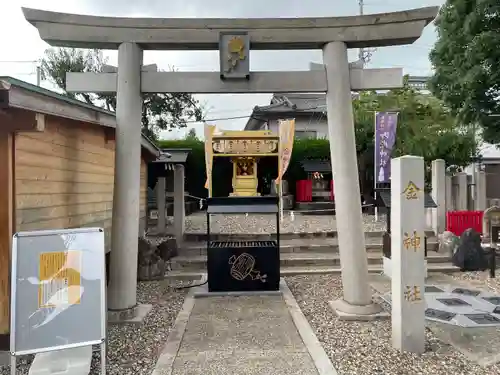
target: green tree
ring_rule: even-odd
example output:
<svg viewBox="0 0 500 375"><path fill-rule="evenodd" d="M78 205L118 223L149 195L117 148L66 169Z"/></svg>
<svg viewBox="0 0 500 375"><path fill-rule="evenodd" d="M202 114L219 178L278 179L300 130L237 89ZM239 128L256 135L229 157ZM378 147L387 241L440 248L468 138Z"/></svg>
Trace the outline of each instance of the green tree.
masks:
<svg viewBox="0 0 500 375"><path fill-rule="evenodd" d="M363 192L371 191L373 185L374 153L374 111L395 111L399 112L395 146L392 153L392 158L407 154L423 156L427 167L427 178L430 174L430 164L432 160L439 159L445 160L447 166L453 168L467 166L476 155L477 146L472 129L458 126L452 111L446 107L442 101L432 95L421 92L408 85L408 77L405 77L405 82L403 88L390 91L384 95L373 92L361 93L359 99L354 101L357 144L360 175L365 177L361 182Z"/></svg>
<svg viewBox="0 0 500 375"><path fill-rule="evenodd" d="M406 154L422 156L427 162L438 158L446 160L447 165L467 166L476 155L477 146L471 128L458 126L452 111L439 99L432 95L421 92L408 85L406 76L403 88L389 91L386 95L373 92L364 92L353 102L358 155L368 152L373 156L374 138L374 111L399 111L398 120L396 142L392 155L394 157Z"/></svg>
<svg viewBox="0 0 500 375"><path fill-rule="evenodd" d="M186 135L185 138L187 140L191 140L196 141L194 140L199 140L196 133L196 129L194 128L190 128L190 129Z"/></svg>
<svg viewBox="0 0 500 375"><path fill-rule="evenodd" d="M86 50L70 48L52 48L46 50L41 62L42 78L50 80L58 86L65 95L81 100L93 105L102 106L111 111L115 111L116 105L116 95L108 95L81 93L70 93L66 91L66 72L100 72L107 61L100 50ZM157 139L159 130L170 130L187 126L187 122L191 120L199 121L203 119L204 115L201 104L188 93L149 94L143 94L142 133L153 139Z"/></svg>
<svg viewBox="0 0 500 375"><path fill-rule="evenodd" d="M430 86L433 93L447 104L462 124L482 127L484 140L495 144L500 143L500 118L490 114L500 114L500 2L496 0L448 0L441 8L435 23L438 35L437 41L430 54L430 59L433 65L435 72L430 82Z"/></svg>

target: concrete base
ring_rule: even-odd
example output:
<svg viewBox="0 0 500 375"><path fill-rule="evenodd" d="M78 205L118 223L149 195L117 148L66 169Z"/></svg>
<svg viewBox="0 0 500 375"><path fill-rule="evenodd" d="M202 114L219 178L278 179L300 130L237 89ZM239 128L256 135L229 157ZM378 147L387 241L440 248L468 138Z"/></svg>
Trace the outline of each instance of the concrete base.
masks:
<svg viewBox="0 0 500 375"><path fill-rule="evenodd" d="M239 296L256 296L260 295L263 296L282 295L282 290L272 291L242 291L220 292L208 292L208 284L204 284L193 288L193 298L219 297L228 296L234 297ZM201 279L199 283L193 282L194 285L206 282L207 278L207 274L204 274Z"/></svg>
<svg viewBox="0 0 500 375"><path fill-rule="evenodd" d="M271 296L282 295L282 292L278 290L279 291L242 291L220 292L208 292L208 286L205 285L204 288L199 287L201 288L193 293L194 298L220 297L226 297L249 296Z"/></svg>
<svg viewBox="0 0 500 375"><path fill-rule="evenodd" d="M92 356L92 346L87 346L85 347L67 349L37 354L29 370L29 375L50 375L54 374L63 375L87 375L90 371Z"/></svg>
<svg viewBox="0 0 500 375"><path fill-rule="evenodd" d="M387 277L392 278L392 259L390 258L383 257L383 272ZM428 276L428 264L427 260L424 260L424 277L427 278Z"/></svg>
<svg viewBox="0 0 500 375"><path fill-rule="evenodd" d="M337 300L335 301L330 301L329 304L333 311L338 316L340 320L361 321L369 321L378 320L389 319L390 314L377 304L373 303L369 305L359 306L352 305L343 300Z"/></svg>
<svg viewBox="0 0 500 375"><path fill-rule="evenodd" d="M6 366L10 364L10 353L6 351L0 351L0 366Z"/></svg>
<svg viewBox="0 0 500 375"><path fill-rule="evenodd" d="M139 304L128 310L113 311L109 310L107 314L109 324L141 324L144 320L147 315L152 309L153 306L149 304Z"/></svg>
<svg viewBox="0 0 500 375"><path fill-rule="evenodd" d="M383 258L383 274L391 278L392 272L392 261L390 258L384 257Z"/></svg>

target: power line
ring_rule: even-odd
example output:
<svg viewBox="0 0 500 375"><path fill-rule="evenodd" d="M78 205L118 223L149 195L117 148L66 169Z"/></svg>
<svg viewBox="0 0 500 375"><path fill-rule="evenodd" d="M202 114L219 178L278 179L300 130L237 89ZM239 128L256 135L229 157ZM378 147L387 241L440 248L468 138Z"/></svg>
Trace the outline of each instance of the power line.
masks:
<svg viewBox="0 0 500 375"><path fill-rule="evenodd" d="M34 64L39 62L35 60L0 60L0 63L14 64L14 63L18 64L19 63L27 63Z"/></svg>
<svg viewBox="0 0 500 375"><path fill-rule="evenodd" d="M215 122L218 121L233 120L255 117L251 114L249 115L238 116L226 117L215 118L200 120L201 121L194 120L190 120L185 122L186 124L193 123Z"/></svg>
<svg viewBox="0 0 500 375"><path fill-rule="evenodd" d="M32 72L16 72L12 73L12 72L5 75L10 76L30 76L35 75L38 73ZM0 73L0 75L4 75L2 74Z"/></svg>
<svg viewBox="0 0 500 375"><path fill-rule="evenodd" d="M252 118L257 120L261 120L265 121L267 119L251 114L249 115L236 116L215 118L200 120L201 121L192 120L186 121L186 124L193 123L215 122L217 121L234 120L239 119ZM308 107L307 110L302 111L307 114L309 110L319 109L322 108L326 108L326 105L315 105L317 106Z"/></svg>

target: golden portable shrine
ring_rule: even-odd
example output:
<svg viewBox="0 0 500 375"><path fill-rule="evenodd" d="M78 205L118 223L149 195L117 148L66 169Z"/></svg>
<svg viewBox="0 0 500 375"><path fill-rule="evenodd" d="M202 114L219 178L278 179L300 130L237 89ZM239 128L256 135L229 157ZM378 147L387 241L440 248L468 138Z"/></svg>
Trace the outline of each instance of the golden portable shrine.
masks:
<svg viewBox="0 0 500 375"><path fill-rule="evenodd" d="M257 192L258 186L257 168L259 159L263 157L272 156L279 157L279 138L270 131L224 131L218 134L213 134L212 139L206 142L212 142L212 157L229 157L233 165L233 169L232 186L233 190L230 196L239 197L253 197L261 195ZM209 180L209 188L212 192L212 178L210 175Z"/></svg>

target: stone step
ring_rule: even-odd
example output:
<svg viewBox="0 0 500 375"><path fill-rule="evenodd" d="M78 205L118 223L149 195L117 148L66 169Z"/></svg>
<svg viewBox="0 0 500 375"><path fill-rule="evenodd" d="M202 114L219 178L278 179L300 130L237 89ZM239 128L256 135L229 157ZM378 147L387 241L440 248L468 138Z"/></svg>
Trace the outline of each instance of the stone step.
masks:
<svg viewBox="0 0 500 375"><path fill-rule="evenodd" d="M332 274L337 275L341 274L341 266L285 266L280 269L281 276L310 275ZM193 271L187 270L173 270L166 273L166 278L170 280L192 280L195 282L201 280L201 275L206 273L206 270ZM442 263L429 263L427 269L428 273L453 273L460 272L459 268L448 262ZM382 273L382 264L370 264L368 268L369 273Z"/></svg>
<svg viewBox="0 0 500 375"><path fill-rule="evenodd" d="M340 266L340 254L315 253L286 253L280 255L280 267L298 267L303 266L326 267L333 267ZM207 264L207 257L204 255L191 255L187 256L181 255L171 259L171 269L176 270L206 270ZM449 261L449 257L432 252L431 254L428 254L427 260L429 264L441 263L445 263ZM368 264L373 265L382 265L382 252L373 252L367 254Z"/></svg>
<svg viewBox="0 0 500 375"><path fill-rule="evenodd" d="M185 212L186 216L188 216L195 212L199 211L199 202L195 201L187 200L189 201L185 201ZM167 202L166 205L166 216L173 216L173 211L174 203L172 202ZM149 219L149 223L151 223L151 225L155 225L157 220L156 218L151 217L151 215L150 215ZM156 202L154 205L150 205L149 209L151 214L151 210L152 211L157 211Z"/></svg>
<svg viewBox="0 0 500 375"><path fill-rule="evenodd" d="M329 267L308 267L285 267L281 268L281 276L309 275L328 274L341 274L341 266ZM437 272L442 273L451 273L460 272L459 268L454 266L450 263L430 263L427 268L428 273L433 273ZM368 269L369 273L382 273L382 265L369 265Z"/></svg>
<svg viewBox="0 0 500 375"><path fill-rule="evenodd" d="M339 249L338 240L337 238L318 238L313 240L307 239L280 240L280 254L293 253L308 253L312 252L321 253L338 253ZM202 242L187 242L183 244L179 252L180 255L207 255L207 248L206 241ZM365 242L367 252L378 251L382 250L382 238L367 238ZM437 238L433 237L428 238L428 252L436 252L438 248Z"/></svg>
<svg viewBox="0 0 500 375"><path fill-rule="evenodd" d="M276 238L276 234L264 233L248 233L244 234L224 233L211 233L210 238L214 240L226 241L231 240L235 241L242 240L240 241L249 240L267 240ZM331 231L319 232L300 232L294 233L288 232L280 233L280 240L307 239L336 238L338 233L335 229ZM207 236L206 232L186 232L183 239L187 242L198 242L207 240ZM382 238L384 231L368 231L364 233L366 241L371 238ZM431 231L426 231L427 238L434 237L434 233Z"/></svg>
<svg viewBox="0 0 500 375"><path fill-rule="evenodd" d="M314 201L310 202L296 202L295 206L295 210L299 211L312 210L310 211L319 210L326 210L335 208L335 203L331 201Z"/></svg>
<svg viewBox="0 0 500 375"><path fill-rule="evenodd" d="M313 190L312 193L312 197L313 199L316 197L326 198L329 199L331 194L330 191L322 190Z"/></svg>

